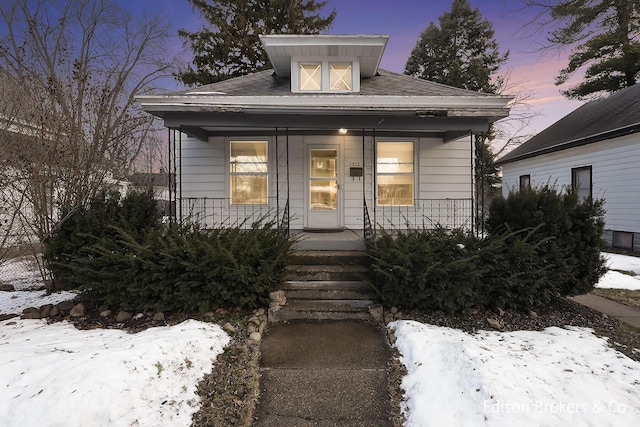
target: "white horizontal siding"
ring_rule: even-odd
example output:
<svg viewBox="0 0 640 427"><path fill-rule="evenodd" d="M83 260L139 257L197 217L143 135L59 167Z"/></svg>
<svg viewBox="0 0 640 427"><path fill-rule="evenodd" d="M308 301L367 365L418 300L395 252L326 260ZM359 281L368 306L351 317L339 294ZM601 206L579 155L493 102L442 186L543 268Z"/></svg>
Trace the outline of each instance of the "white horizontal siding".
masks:
<svg viewBox="0 0 640 427"><path fill-rule="evenodd" d="M517 190L519 185L519 176L530 175L532 187L550 183L562 188L571 184L571 169L584 166L592 166L593 196L605 199L606 221L605 228L620 231L640 232L640 199L638 185L640 181L640 134L635 134L557 152L550 154L503 165L503 192L506 196L510 190Z"/></svg>
<svg viewBox="0 0 640 427"><path fill-rule="evenodd" d="M373 173L375 160L371 152L367 152L363 161L363 137L349 136L289 136L288 141L288 172L286 160L286 137L280 135L279 140L279 171L275 167L276 150L274 139L255 137L251 140L269 140L270 171L269 186L270 196L275 196L278 190L282 195L289 191L289 204L292 221L291 227L295 229L304 227L305 211L305 194L307 183L305 164L309 144L338 144L341 148L340 170L341 176L341 201L344 211L344 227L360 230L363 226L363 196L366 192L369 209L373 210ZM470 159L470 142L468 138L446 143L437 138L395 138L394 141L415 141L416 199L471 199L472 193ZM227 139L218 137L205 142L182 136L182 168L182 197L228 198L227 158ZM350 167L363 167L365 177L350 177ZM371 150L372 137L365 137L366 150ZM280 188L276 189L276 172L280 175ZM388 208L378 207L382 213ZM287 172L290 179L286 183Z"/></svg>

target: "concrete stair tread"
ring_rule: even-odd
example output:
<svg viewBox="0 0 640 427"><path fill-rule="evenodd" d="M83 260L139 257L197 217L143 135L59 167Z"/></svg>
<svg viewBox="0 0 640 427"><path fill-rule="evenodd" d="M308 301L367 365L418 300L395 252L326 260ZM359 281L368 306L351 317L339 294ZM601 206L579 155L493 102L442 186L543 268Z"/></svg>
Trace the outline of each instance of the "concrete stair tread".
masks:
<svg viewBox="0 0 640 427"><path fill-rule="evenodd" d="M292 280L285 282L281 289L284 290L354 290L370 291L371 287L367 282L363 281L299 281Z"/></svg>
<svg viewBox="0 0 640 427"><path fill-rule="evenodd" d="M369 272L369 268L367 266L355 265L333 265L320 264L316 265L291 265L286 269L289 271L294 272L298 271L303 272L328 271L329 272Z"/></svg>
<svg viewBox="0 0 640 427"><path fill-rule="evenodd" d="M326 300L288 300L286 304L281 308L284 310L307 311L367 311L369 307L376 303L371 300L332 300L328 299Z"/></svg>

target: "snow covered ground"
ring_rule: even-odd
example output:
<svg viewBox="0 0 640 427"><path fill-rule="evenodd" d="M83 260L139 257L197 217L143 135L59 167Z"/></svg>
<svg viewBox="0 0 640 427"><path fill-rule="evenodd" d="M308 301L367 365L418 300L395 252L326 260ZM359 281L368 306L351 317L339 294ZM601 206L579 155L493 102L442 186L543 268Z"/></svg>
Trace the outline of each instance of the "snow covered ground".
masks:
<svg viewBox="0 0 640 427"><path fill-rule="evenodd" d="M636 257L609 253L602 253L607 260L607 265L610 270L604 275L596 286L600 288L609 288L635 290L640 290L640 257ZM622 270L627 273L621 273Z"/></svg>
<svg viewBox="0 0 640 427"><path fill-rule="evenodd" d="M482 331L471 335L458 330L424 324L412 321L396 321L388 326L396 329L396 343L408 372L402 383L406 395L405 410L407 427L428 426L593 426L630 427L640 425L640 364L608 347L605 340L592 334L591 330L582 328L549 328L543 331L494 332Z"/></svg>
<svg viewBox="0 0 640 427"><path fill-rule="evenodd" d="M129 334L124 331L106 329L83 331L66 322L48 324L43 320L7 320L0 323L0 417L0 426L188 426L199 405L196 386L205 373L211 372L212 363L230 339L219 326L191 320L172 327L157 327L135 334Z"/></svg>
<svg viewBox="0 0 640 427"><path fill-rule="evenodd" d="M496 332L481 331L473 336L457 330L407 321L397 321L390 325L396 329L397 345L409 372L405 378L407 426L447 425L520 426L557 425L640 426L640 364L608 347L605 340L597 337L588 329L549 328L544 331ZM230 339L218 326L191 320L176 326L152 328L136 334L115 330L79 331L66 322L47 325L45 321L11 319L0 323L0 425L13 426L40 425L53 426L136 426L159 425L187 426L198 407L195 386ZM44 295L38 274L27 261L19 260L0 266L0 282L14 285L16 292L0 292L0 313L20 313L23 308L73 298L73 293ZM640 258L605 253L610 269L630 272L637 276L609 271L597 286L640 289Z"/></svg>

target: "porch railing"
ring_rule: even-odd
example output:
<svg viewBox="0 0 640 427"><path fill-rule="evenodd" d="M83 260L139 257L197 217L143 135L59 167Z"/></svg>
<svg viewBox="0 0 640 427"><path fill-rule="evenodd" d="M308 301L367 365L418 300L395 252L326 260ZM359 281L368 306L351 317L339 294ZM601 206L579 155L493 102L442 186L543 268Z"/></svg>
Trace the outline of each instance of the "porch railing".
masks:
<svg viewBox="0 0 640 427"><path fill-rule="evenodd" d="M390 206L378 205L375 210L374 219L375 227L386 229L409 229L413 228L430 229L440 226L447 228L465 228L472 229L473 221L473 206L472 199L415 199L412 206Z"/></svg>
<svg viewBox="0 0 640 427"><path fill-rule="evenodd" d="M289 229L289 208L288 200L279 212L276 207L276 197L267 199L268 204L231 204L230 198L184 198L178 201L178 221L195 223L206 228L216 228L235 227L248 228L257 221L272 222L279 228L288 233Z"/></svg>

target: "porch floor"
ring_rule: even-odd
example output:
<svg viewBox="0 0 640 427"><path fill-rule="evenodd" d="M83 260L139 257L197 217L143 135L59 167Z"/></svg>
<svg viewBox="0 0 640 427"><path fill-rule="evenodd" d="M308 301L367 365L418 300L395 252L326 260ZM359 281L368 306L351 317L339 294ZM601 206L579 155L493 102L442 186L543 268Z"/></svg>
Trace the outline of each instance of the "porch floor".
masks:
<svg viewBox="0 0 640 427"><path fill-rule="evenodd" d="M297 240L295 247L296 250L335 250L339 251L346 250L365 250L366 246L363 238L364 234L362 230L356 230L346 229L342 231L329 231L323 232L296 230L291 230L292 237Z"/></svg>

